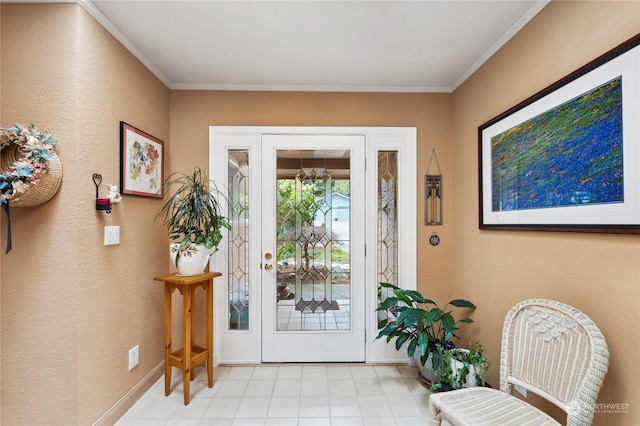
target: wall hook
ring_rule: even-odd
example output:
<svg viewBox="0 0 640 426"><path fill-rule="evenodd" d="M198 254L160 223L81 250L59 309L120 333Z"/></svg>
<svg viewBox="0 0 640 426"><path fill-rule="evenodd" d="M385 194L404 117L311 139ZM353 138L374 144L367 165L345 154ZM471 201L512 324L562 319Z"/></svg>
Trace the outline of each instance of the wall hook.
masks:
<svg viewBox="0 0 640 426"><path fill-rule="evenodd" d="M102 175L98 173L93 173L92 177L94 183L96 187L96 210L104 211L107 213L111 213L111 202L110 198L99 198L99 187L102 181Z"/></svg>

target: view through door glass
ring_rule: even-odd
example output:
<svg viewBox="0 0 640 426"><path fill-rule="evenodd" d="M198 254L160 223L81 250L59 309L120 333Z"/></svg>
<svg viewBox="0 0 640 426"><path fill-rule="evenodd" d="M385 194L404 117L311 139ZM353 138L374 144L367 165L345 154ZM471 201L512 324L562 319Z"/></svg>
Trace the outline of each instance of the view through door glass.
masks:
<svg viewBox="0 0 640 426"><path fill-rule="evenodd" d="M350 286L351 282L350 265L350 150L278 150L277 155L276 259L277 271L276 275L277 331L350 330Z"/></svg>

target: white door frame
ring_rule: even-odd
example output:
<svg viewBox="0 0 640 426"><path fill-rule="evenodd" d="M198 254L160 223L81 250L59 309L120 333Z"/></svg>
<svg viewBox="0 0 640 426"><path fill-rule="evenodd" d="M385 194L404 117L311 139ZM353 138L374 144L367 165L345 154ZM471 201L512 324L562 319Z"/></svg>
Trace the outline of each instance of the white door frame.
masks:
<svg viewBox="0 0 640 426"><path fill-rule="evenodd" d="M227 182L227 149L245 149L257 155L260 149L260 141L263 134L340 135L365 135L367 164L366 175L367 182L377 182L377 151L398 151L398 199L399 213L398 226L399 240L398 255L399 283L401 287L416 289L417 178L416 167L417 159L417 137L416 128L410 127L292 127L270 126L209 126L209 174L213 180L223 183ZM222 242L219 251L211 259L211 270L221 271L224 276L217 279L214 288L214 364L252 364L261 363L260 301L261 293L259 288L250 291L249 331L227 330L228 296L226 288L227 260L226 240ZM374 311L377 305L376 232L367 232L366 242L367 252L365 263L365 363L407 362L405 351L396 351L394 345L387 344L384 339L374 340L377 333L377 317ZM249 255L250 275L255 280L260 278L261 244L252 244ZM259 195L261 170L259 160L251 159L250 192ZM377 185L369 185L366 190L366 210L377 213ZM260 241L260 216L250 212L249 237L251 241ZM377 229L376 214L374 213L366 225L367 229Z"/></svg>

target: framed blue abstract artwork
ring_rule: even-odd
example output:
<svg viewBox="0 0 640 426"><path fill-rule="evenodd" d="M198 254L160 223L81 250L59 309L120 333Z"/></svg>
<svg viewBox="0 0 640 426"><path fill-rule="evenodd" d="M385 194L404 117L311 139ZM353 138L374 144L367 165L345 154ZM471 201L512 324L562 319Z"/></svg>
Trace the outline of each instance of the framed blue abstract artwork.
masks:
<svg viewBox="0 0 640 426"><path fill-rule="evenodd" d="M502 114L479 127L479 171L480 229L540 230L545 231L622 233L640 234L640 34Z"/></svg>

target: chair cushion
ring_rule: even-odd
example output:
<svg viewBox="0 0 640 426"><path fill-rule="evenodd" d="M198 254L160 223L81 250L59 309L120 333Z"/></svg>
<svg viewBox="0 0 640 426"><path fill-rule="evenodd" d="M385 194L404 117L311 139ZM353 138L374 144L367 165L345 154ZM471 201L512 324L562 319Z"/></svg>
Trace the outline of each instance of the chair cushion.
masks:
<svg viewBox="0 0 640 426"><path fill-rule="evenodd" d="M471 425L484 425L491 426L502 425L525 426L561 425L557 421L540 410L513 396L495 389L483 387L473 387L447 392L436 393L430 396L429 408L432 424L439 424L438 420L440 415L454 426Z"/></svg>

